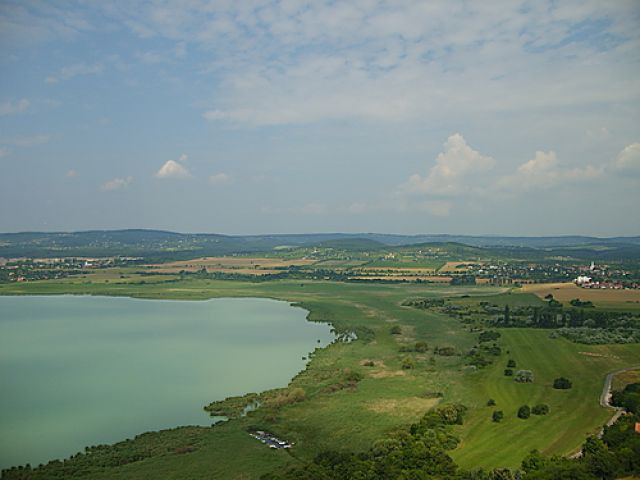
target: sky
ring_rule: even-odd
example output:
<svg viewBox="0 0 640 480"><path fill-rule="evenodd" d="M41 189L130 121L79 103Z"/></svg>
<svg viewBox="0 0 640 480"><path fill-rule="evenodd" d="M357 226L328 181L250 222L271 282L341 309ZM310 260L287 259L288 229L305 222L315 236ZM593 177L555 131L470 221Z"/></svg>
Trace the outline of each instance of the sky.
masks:
<svg viewBox="0 0 640 480"><path fill-rule="evenodd" d="M601 236L640 235L640 1L489 1L252 1L151 0L139 1L0 1L0 232L141 228L237 234L335 232L432 233L527 235L587 234Z"/></svg>

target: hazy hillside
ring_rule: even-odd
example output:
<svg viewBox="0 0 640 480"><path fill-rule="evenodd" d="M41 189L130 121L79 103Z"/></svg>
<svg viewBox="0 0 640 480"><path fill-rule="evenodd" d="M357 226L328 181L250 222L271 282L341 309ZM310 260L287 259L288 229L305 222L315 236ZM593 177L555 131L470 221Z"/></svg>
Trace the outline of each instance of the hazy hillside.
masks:
<svg viewBox="0 0 640 480"><path fill-rule="evenodd" d="M536 258L543 256L564 256L599 259L640 258L640 237L599 238L578 236L542 237L459 236L453 235L402 235L369 233L359 234L328 233L233 236L216 234L199 234L137 229L126 230L69 232L29 232L0 234L0 257L106 256L118 255L163 258L191 258L197 256L268 252L277 247L314 246L356 251L377 250L386 246L418 248L428 245L434 246L447 244L450 248L468 254L478 247L497 256Z"/></svg>

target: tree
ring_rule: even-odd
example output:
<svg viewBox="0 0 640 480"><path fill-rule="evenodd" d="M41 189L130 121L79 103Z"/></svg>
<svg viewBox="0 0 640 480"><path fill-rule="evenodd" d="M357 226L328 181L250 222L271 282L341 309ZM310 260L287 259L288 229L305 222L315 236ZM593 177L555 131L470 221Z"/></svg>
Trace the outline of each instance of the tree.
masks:
<svg viewBox="0 0 640 480"><path fill-rule="evenodd" d="M490 398L487 402L487 406L495 406L496 404L495 400L492 398Z"/></svg>
<svg viewBox="0 0 640 480"><path fill-rule="evenodd" d="M496 423L498 423L503 419L504 415L502 411L501 410L499 411L494 411L492 415L492 421Z"/></svg>
<svg viewBox="0 0 640 480"><path fill-rule="evenodd" d="M392 335L398 335L402 333L401 327L398 325L393 325L395 326L391 327L390 332Z"/></svg>
<svg viewBox="0 0 640 480"><path fill-rule="evenodd" d="M509 359L507 365L508 368L514 368L516 367L516 363L515 360L511 359Z"/></svg>
<svg viewBox="0 0 640 480"><path fill-rule="evenodd" d="M505 305L504 312L504 323L505 325L509 325L510 323L510 310L508 305Z"/></svg>
<svg viewBox="0 0 640 480"><path fill-rule="evenodd" d="M521 466L523 471L527 473L539 470L543 468L548 462L546 458L536 449L531 451L523 460Z"/></svg>
<svg viewBox="0 0 640 480"><path fill-rule="evenodd" d="M507 376L513 376L513 370L511 369L505 369L504 371L504 375Z"/></svg>
<svg viewBox="0 0 640 480"><path fill-rule="evenodd" d="M568 379L564 377L560 377L555 379L554 378L553 387L555 389L568 389L572 388L572 382Z"/></svg>
<svg viewBox="0 0 640 480"><path fill-rule="evenodd" d="M537 404L531 409L531 413L535 415L544 415L548 414L549 410L549 406L545 404Z"/></svg>
<svg viewBox="0 0 640 480"><path fill-rule="evenodd" d="M530 417L531 411L530 407L527 405L522 405L518 410L517 414L518 418L524 419L528 419Z"/></svg>

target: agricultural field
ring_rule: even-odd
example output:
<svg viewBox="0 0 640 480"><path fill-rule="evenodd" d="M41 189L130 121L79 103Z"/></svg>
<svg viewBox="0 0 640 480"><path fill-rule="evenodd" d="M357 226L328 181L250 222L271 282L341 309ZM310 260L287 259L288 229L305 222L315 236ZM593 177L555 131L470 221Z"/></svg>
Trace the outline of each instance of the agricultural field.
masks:
<svg viewBox="0 0 640 480"><path fill-rule="evenodd" d="M526 293L533 293L541 299L550 294L558 301L563 302L569 302L574 299L579 299L583 301L591 301L597 306L602 308L640 310L640 289L607 289L585 288L579 287L573 283L551 283L547 284L533 284L525 285L520 289Z"/></svg>
<svg viewBox="0 0 640 480"><path fill-rule="evenodd" d="M285 392L301 388L304 399L279 406L276 410L260 409L216 427L200 429L187 439L196 451L188 454L161 453L117 468L93 468L91 478L176 478L179 472L189 472L189 478L223 478L258 478L262 473L312 459L320 451L338 448L365 452L375 441L406 428L436 405L457 402L469 407L464 425L455 428L462 444L451 455L462 468L517 467L524 456L534 447L546 454L567 455L576 451L587 435L596 432L612 413L597 403L606 373L635 364L640 356L640 345L579 345L562 338L550 339L548 329L498 329L500 352L486 368L470 367L465 353L478 343L478 332L448 314L402 306L408 298L449 298L453 304L469 305L483 301L505 305L545 304L538 295L531 293L511 293L511 289L486 286L457 286L407 283L401 284L371 284L302 280L282 280L265 282L227 281L208 279L176 279L155 283L126 282L126 272L119 271L114 282L91 282L66 279L0 285L0 295L69 294L120 295L143 298L184 299L205 299L215 297L266 297L298 303L309 311L309 320L330 322L338 333L356 333L358 341L336 343L311 353L307 369L294 378ZM245 433L254 424L296 443L291 452L271 451ZM502 374L509 358L534 373L534 383L520 384ZM543 402L549 404L550 414L522 420L515 415L522 404L534 405ZM164 442L180 434L174 431L154 433L132 443L142 448L148 442ZM567 391L554 390L551 384L558 375L570 378L575 387ZM491 422L492 411L497 409L505 412L502 423ZM427 343L425 350L413 351L417 342ZM490 397L496 401L496 407L486 406ZM449 350L453 354L439 355L441 350Z"/></svg>
<svg viewBox="0 0 640 480"><path fill-rule="evenodd" d="M182 271L195 272L205 268L207 272L216 272L260 275L278 273L277 268L288 268L292 266L304 266L313 264L315 260L304 259L300 258L296 259L288 259L242 256L230 256L228 257L206 257L183 261L167 262L169 263L145 265L152 271L162 273L178 273Z"/></svg>

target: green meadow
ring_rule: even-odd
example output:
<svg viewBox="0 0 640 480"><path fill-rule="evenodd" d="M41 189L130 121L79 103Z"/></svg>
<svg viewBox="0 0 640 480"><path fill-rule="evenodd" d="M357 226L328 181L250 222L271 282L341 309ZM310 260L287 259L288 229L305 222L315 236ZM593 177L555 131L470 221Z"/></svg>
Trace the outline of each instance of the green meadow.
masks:
<svg viewBox="0 0 640 480"><path fill-rule="evenodd" d="M146 451L144 459L117 466L89 455L77 461L78 468L90 478L254 478L285 465L312 459L318 452L329 449L364 451L376 441L410 425L438 403L460 402L470 408L464 424L456 429L462 444L451 453L457 463L463 468L516 467L529 451L536 448L547 454L568 455L576 450L588 434L595 433L611 414L598 403L605 373L638 363L640 344L582 346L563 339L549 339L549 331L528 329L500 329L501 356L493 357L493 364L481 369L470 368L463 355L435 356L434 348L450 347L457 353L467 352L478 340L478 333L447 314L401 306L410 297L456 297L458 302L467 303L489 298L492 303L527 304L541 301L535 295L511 293L506 289L486 286L451 286L367 284L308 281L241 282L206 280L177 280L163 283L139 282L141 278L123 278L119 275L101 280L73 279L0 285L0 295L84 294L191 300L218 297L267 297L299 303L310 311L309 320L331 322L338 332L356 332L358 341L333 344L312 353L307 368L292 380L289 389L303 389L304 399L271 410L258 409L248 415L211 428L175 430L149 434L119 447L121 452ZM247 434L251 427L260 427L296 444L290 451L270 450ZM509 358L515 360L518 368L533 370L534 383L520 384L502 374ZM540 403L549 404L550 414L521 420L515 414L522 404L533 405ZM574 388L564 391L552 389L553 378L561 376L571 379ZM425 341L428 347L426 352L399 351ZM502 410L505 418L498 424L491 419L493 410ZM489 398L495 399L496 407L486 406ZM393 326L400 326L398 334L390 333ZM195 447L184 454L185 445ZM115 448L109 455L119 458ZM413 368L403 368L408 360ZM345 381L355 375L358 381Z"/></svg>

